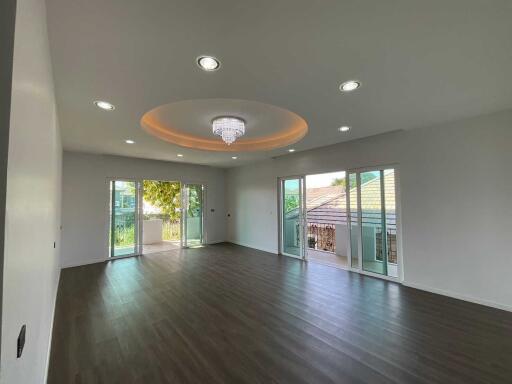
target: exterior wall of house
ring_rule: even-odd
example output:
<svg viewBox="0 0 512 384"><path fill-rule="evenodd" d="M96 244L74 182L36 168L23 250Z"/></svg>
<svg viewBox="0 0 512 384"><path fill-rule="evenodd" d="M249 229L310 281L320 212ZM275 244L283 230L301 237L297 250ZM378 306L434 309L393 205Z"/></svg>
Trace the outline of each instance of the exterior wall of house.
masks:
<svg viewBox="0 0 512 384"><path fill-rule="evenodd" d="M343 256L347 256L348 254L348 229L347 225L340 224L336 224L335 227L335 253L338 255Z"/></svg>
<svg viewBox="0 0 512 384"><path fill-rule="evenodd" d="M278 249L277 179L284 176L327 172L381 165L393 165L399 170L397 180L401 195L401 212L404 284L431 291L506 309L512 309L512 291L509 286L512 259L510 255L510 242L512 207L510 200L512 178L508 177L512 160L512 111L510 110L433 127L395 132L288 155L229 170L227 179L228 207L228 239L232 242L277 253Z"/></svg>

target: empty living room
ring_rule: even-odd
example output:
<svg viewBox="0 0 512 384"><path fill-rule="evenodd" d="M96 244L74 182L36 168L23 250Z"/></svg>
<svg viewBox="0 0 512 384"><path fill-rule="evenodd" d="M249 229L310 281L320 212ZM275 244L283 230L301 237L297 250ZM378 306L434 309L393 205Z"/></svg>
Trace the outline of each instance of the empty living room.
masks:
<svg viewBox="0 0 512 384"><path fill-rule="evenodd" d="M0 11L0 384L240 384L245 383L324 384L508 384L512 377L512 0L248 0L1 0Z"/></svg>

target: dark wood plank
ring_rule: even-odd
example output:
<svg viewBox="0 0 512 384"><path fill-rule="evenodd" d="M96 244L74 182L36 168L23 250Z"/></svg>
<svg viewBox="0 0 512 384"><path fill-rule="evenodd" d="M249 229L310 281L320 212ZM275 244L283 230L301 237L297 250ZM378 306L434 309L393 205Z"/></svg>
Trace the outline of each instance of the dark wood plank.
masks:
<svg viewBox="0 0 512 384"><path fill-rule="evenodd" d="M196 249L180 250L63 270L58 293L48 383L385 383L512 383L512 314L506 312L416 290L393 283L313 263L307 263L229 244L222 244Z"/></svg>

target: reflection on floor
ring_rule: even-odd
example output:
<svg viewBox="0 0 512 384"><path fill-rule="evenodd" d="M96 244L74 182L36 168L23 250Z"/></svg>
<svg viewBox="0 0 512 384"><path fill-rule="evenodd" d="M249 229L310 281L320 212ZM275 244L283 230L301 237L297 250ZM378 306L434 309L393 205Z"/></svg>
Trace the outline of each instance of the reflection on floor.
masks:
<svg viewBox="0 0 512 384"><path fill-rule="evenodd" d="M164 241L152 244L147 244L143 245L143 254L147 254L168 251L174 250L180 248L180 241L168 241L164 240Z"/></svg>
<svg viewBox="0 0 512 384"><path fill-rule="evenodd" d="M323 251L319 250L307 249L307 259L310 261L316 262L332 266L344 268L349 268L348 260L347 256L342 256L331 252Z"/></svg>
<svg viewBox="0 0 512 384"><path fill-rule="evenodd" d="M363 270L365 271L374 273L379 274L385 274L384 268L384 264L380 261L364 261L363 264ZM398 277L398 271L397 264L388 263L387 266L387 275L391 277Z"/></svg>
<svg viewBox="0 0 512 384"><path fill-rule="evenodd" d="M62 269L56 305L48 378L47 384L94 383L122 384L199 383L294 383L298 384L349 383L442 384L511 383L512 313L437 295L316 263L304 263L298 260L229 244L221 244L202 248L177 250L138 257Z"/></svg>
<svg viewBox="0 0 512 384"><path fill-rule="evenodd" d="M338 255L334 253L325 251L311 249L307 249L307 260L310 261L345 269L350 267L349 262L347 256ZM365 271L372 272L378 274L384 274L383 263L378 261L365 261L363 265L363 270ZM398 271L397 264L388 263L387 270L387 275L391 277L398 277Z"/></svg>
<svg viewBox="0 0 512 384"><path fill-rule="evenodd" d="M131 244L133 245L122 247L116 246L114 250L114 256L116 257L121 256L125 256L134 254L136 249L134 244Z"/></svg>

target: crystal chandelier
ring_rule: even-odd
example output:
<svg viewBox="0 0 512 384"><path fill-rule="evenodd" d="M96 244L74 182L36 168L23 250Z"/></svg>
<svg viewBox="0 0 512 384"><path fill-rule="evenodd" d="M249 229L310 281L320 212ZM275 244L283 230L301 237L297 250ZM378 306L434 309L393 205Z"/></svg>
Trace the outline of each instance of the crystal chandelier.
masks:
<svg viewBox="0 0 512 384"><path fill-rule="evenodd" d="M245 134L245 121L240 118L232 116L221 116L212 120L213 133L216 135L221 136L222 140L228 145L232 144L235 140Z"/></svg>

